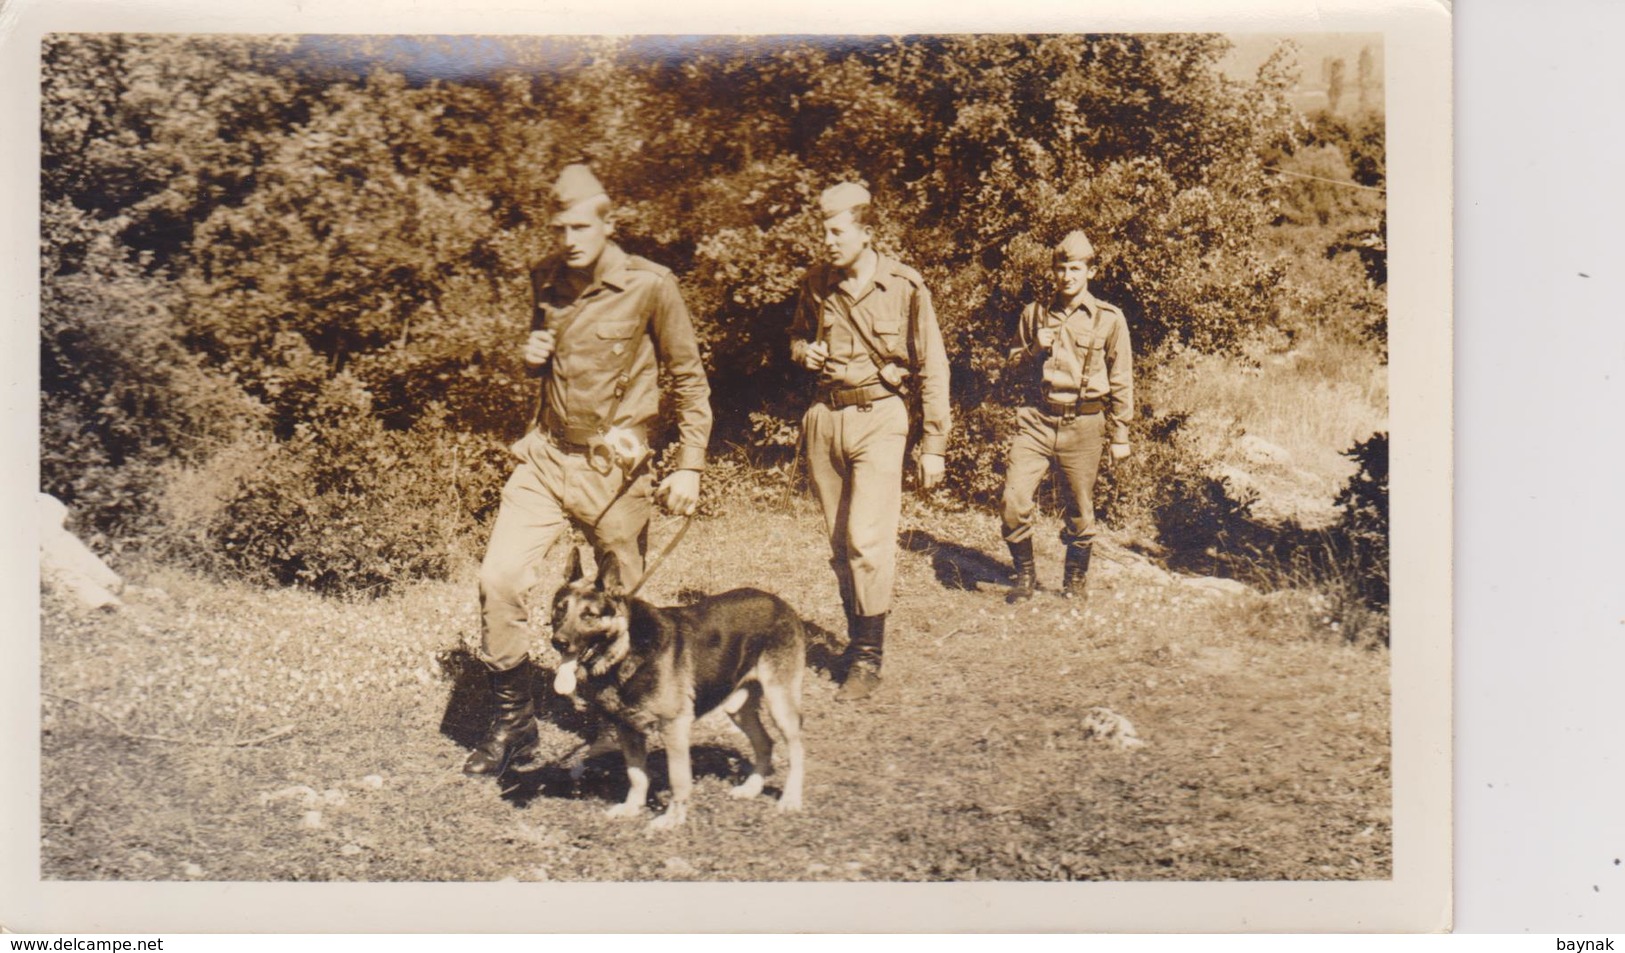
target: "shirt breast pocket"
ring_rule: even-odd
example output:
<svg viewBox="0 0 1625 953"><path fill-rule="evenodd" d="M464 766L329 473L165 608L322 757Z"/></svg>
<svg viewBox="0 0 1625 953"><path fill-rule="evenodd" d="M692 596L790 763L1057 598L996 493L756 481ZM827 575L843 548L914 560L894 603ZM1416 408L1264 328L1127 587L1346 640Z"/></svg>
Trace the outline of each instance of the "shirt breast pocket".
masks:
<svg viewBox="0 0 1625 953"><path fill-rule="evenodd" d="M876 315L872 323L872 329L880 349L888 357L896 356L900 352L902 345L903 322L900 315L893 314Z"/></svg>
<svg viewBox="0 0 1625 953"><path fill-rule="evenodd" d="M628 321L599 322L594 325L595 334L598 338L608 340L625 340L631 338L637 329L638 323L635 319Z"/></svg>
<svg viewBox="0 0 1625 953"><path fill-rule="evenodd" d="M593 327L594 335L611 354L618 356L626 354L639 327L639 322L635 320L630 321L596 322Z"/></svg>
<svg viewBox="0 0 1625 953"><path fill-rule="evenodd" d="M1089 339L1091 343L1088 356L1091 367L1103 366L1106 354L1107 340L1107 332L1102 332Z"/></svg>

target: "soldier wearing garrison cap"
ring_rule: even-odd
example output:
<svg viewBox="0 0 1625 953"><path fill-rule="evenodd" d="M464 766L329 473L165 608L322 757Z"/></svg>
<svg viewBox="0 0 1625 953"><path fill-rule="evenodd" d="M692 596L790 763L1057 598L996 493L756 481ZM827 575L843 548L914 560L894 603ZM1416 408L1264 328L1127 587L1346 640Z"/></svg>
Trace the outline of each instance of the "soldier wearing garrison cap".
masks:
<svg viewBox="0 0 1625 953"><path fill-rule="evenodd" d="M1061 470L1068 490L1061 537L1065 548L1063 595L1078 600L1086 599L1086 580L1095 533L1093 492L1103 451L1108 444L1114 461L1130 455L1128 424L1133 412L1132 351L1127 323L1121 311L1089 294L1094 248L1082 231L1072 231L1053 250L1054 293L1047 303L1031 302L1019 317L1019 345L1011 354L1028 386L1030 399L1017 412L1017 430L1010 445L1003 501L1003 535L1012 556L1017 577L1007 600L1013 603L1030 599L1038 588L1032 538L1036 508L1035 491L1054 460Z"/></svg>
<svg viewBox="0 0 1625 953"><path fill-rule="evenodd" d="M531 271L532 319L522 355L530 375L539 378L538 410L527 433L513 448L520 461L505 487L480 572L482 647L497 710L486 736L469 756L463 770L470 776L497 776L536 740L524 596L539 580L542 558L571 523L581 528L597 554L600 572L613 562L628 584L642 577L648 525L653 502L682 515L695 511L712 422L708 385L688 310L670 270L624 251L612 241L611 200L586 164L571 164L562 169L552 191L551 227L558 240L558 255ZM674 471L653 489L647 431L660 403L658 375L663 370L671 378L679 436Z"/></svg>
<svg viewBox="0 0 1625 953"><path fill-rule="evenodd" d="M923 487L940 483L950 422L947 360L930 295L917 271L877 252L872 246L870 193L860 185L848 181L824 191L819 200L827 259L811 267L803 279L791 332L791 359L817 376L817 395L802 422L812 484L823 510L832 550L832 562L848 624L847 675L840 694L843 699L862 699L878 688L887 614L891 607L905 450L909 429L908 394L917 395L921 404L920 474Z"/></svg>

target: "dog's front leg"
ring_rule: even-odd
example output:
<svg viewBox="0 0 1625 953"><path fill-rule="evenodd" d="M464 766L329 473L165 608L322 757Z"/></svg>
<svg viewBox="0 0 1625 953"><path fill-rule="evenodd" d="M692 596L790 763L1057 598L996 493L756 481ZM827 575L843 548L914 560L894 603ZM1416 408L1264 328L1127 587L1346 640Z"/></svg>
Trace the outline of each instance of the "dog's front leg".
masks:
<svg viewBox="0 0 1625 953"><path fill-rule="evenodd" d="M624 802L609 809L606 813L608 817L621 818L638 816L647 800L649 780L646 768L647 746L645 737L641 731L622 727L617 729L629 781L629 790Z"/></svg>
<svg viewBox="0 0 1625 953"><path fill-rule="evenodd" d="M585 775L587 763L590 759L621 748L616 730L605 726L592 741L579 746L565 762L572 781L579 781Z"/></svg>
<svg viewBox="0 0 1625 953"><path fill-rule="evenodd" d="M693 716L685 713L672 721L664 728L663 736L672 791L672 801L666 812L653 820L650 826L660 829L674 828L685 823L688 804L692 790L692 773L690 757L690 739Z"/></svg>

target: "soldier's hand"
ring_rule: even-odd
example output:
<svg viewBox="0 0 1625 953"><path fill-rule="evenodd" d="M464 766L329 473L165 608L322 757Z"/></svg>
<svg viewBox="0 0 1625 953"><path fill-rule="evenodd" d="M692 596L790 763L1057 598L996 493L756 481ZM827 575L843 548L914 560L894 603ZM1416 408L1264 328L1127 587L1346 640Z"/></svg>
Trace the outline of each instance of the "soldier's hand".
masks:
<svg viewBox="0 0 1625 953"><path fill-rule="evenodd" d="M693 470L677 470L668 475L661 483L654 493L654 500L669 512L681 516L691 516L697 509L699 500L700 482L700 472Z"/></svg>
<svg viewBox="0 0 1625 953"><path fill-rule="evenodd" d="M1047 349L1052 348L1055 336L1055 328L1046 326L1037 328L1036 337L1036 342L1041 349Z"/></svg>
<svg viewBox="0 0 1625 953"><path fill-rule="evenodd" d="M1113 461L1121 461L1127 459L1131 454L1132 450L1130 444L1126 443L1110 443L1110 451Z"/></svg>
<svg viewBox="0 0 1625 953"><path fill-rule="evenodd" d="M523 357L526 364L536 368L547 363L553 353L556 340L555 332L548 330L535 330L530 333L525 345Z"/></svg>
<svg viewBox="0 0 1625 953"><path fill-rule="evenodd" d="M829 357L829 348L826 342L819 341L808 345L803 354L803 365L809 370L818 371L823 368Z"/></svg>
<svg viewBox="0 0 1625 953"><path fill-rule="evenodd" d="M921 487L925 489L932 489L943 481L945 473L945 460L943 455L932 453L922 453L919 458L919 475Z"/></svg>

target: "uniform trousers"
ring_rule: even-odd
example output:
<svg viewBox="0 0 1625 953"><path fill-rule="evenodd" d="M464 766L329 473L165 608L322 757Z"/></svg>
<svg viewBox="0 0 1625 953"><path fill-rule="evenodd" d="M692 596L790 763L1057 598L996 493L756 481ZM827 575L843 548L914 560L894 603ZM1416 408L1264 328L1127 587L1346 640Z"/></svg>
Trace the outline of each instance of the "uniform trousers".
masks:
<svg viewBox="0 0 1625 953"><path fill-rule="evenodd" d="M652 476L646 466L637 471L628 488L626 471L614 466L606 476L591 467L586 453L567 450L539 430L533 430L513 448L522 461L506 483L478 578L482 619L482 657L491 670L504 671L524 662L530 644L527 605L539 599L544 606L551 600L552 592L531 594L541 580L543 558L571 522L582 529L603 567L605 555L613 558L627 586L641 578L652 506Z"/></svg>
<svg viewBox="0 0 1625 953"><path fill-rule="evenodd" d="M843 606L849 615L876 616L890 611L893 591L904 454L908 430L907 406L902 399L894 396L878 399L868 406L849 406L837 410L819 400L804 414L803 429L811 481L823 511Z"/></svg>
<svg viewBox="0 0 1625 953"><path fill-rule="evenodd" d="M1070 420L1023 406L1017 413L1017 430L1010 445L1003 499L1003 538L1011 544L1031 539L1036 512L1036 489L1055 460L1066 482L1065 518L1060 538L1068 545L1091 545L1096 533L1093 493L1106 440L1104 415L1100 412L1074 416Z"/></svg>

